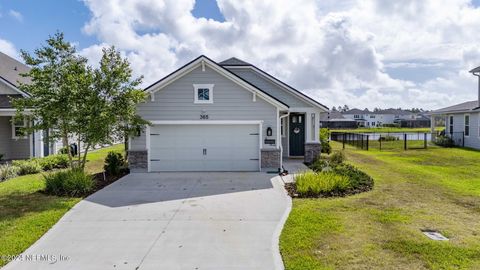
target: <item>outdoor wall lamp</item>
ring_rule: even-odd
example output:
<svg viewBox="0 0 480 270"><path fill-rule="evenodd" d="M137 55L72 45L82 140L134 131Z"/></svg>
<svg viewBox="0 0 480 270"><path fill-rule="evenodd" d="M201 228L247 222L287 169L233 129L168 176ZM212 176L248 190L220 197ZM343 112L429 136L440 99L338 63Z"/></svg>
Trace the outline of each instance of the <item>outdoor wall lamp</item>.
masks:
<svg viewBox="0 0 480 270"><path fill-rule="evenodd" d="M267 129L267 136L272 136L272 129L273 128L269 127Z"/></svg>

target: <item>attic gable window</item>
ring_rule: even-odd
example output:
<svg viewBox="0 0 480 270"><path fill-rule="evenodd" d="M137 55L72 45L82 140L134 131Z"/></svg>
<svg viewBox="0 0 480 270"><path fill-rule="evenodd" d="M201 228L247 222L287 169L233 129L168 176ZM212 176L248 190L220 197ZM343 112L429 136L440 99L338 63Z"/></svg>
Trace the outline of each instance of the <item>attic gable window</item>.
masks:
<svg viewBox="0 0 480 270"><path fill-rule="evenodd" d="M199 104L204 104L213 103L213 90L214 84L194 84L194 103Z"/></svg>

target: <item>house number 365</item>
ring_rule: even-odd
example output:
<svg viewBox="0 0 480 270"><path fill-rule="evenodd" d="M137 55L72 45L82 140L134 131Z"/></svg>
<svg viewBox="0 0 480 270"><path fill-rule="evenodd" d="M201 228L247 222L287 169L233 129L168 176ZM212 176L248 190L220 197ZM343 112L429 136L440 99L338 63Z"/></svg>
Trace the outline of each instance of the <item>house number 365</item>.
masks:
<svg viewBox="0 0 480 270"><path fill-rule="evenodd" d="M209 118L208 114L201 114L200 117L201 120L205 120L209 119Z"/></svg>

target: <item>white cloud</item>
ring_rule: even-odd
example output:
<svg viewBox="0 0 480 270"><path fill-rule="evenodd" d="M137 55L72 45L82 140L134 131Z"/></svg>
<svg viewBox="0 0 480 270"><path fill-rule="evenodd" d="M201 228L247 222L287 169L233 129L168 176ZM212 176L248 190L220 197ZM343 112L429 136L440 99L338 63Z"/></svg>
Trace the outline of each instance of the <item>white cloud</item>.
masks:
<svg viewBox="0 0 480 270"><path fill-rule="evenodd" d="M226 22L193 17L191 12L194 6L194 0L146 0L142 1L98 0L84 0L92 12L92 18L83 29L85 33L97 36L102 43L82 50L82 54L92 59L97 59L102 47L108 44L114 45L124 52L131 62L136 74L145 76L145 85L153 82L200 54L205 54L219 61L232 56L251 62L317 98L323 103L330 106L347 103L351 106L366 107L423 107L429 109L475 98L475 79L466 73L467 69L480 64L480 47L477 43L477 27L480 23L480 11L466 0L406 0L401 2L377 0L343 1L339 4L332 0L323 1L305 0L301 5L294 1L284 0L254 1L216 0ZM457 72L445 71L440 78L433 77L425 82L406 81L393 78L384 68L389 67L415 68L418 72L430 68L441 69L445 63L454 63L461 68ZM425 61L421 65L416 60Z"/></svg>
<svg viewBox="0 0 480 270"><path fill-rule="evenodd" d="M20 22L23 22L23 15L19 12L15 10L9 10L9 15L16 20Z"/></svg>
<svg viewBox="0 0 480 270"><path fill-rule="evenodd" d="M1 52L10 56L17 59L19 58L19 55L17 50L13 44L7 40L1 39L0 37L0 52Z"/></svg>

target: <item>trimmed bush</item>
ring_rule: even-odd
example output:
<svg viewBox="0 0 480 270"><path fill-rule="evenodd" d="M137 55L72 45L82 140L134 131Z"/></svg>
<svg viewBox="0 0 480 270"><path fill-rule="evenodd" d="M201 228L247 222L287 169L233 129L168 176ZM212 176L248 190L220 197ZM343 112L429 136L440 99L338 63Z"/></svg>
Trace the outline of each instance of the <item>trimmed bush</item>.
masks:
<svg viewBox="0 0 480 270"><path fill-rule="evenodd" d="M342 175L348 178L350 182L352 188L362 191L370 190L373 187L374 183L373 178L364 172L353 166L349 164L341 164L333 168L333 172L337 174Z"/></svg>
<svg viewBox="0 0 480 270"><path fill-rule="evenodd" d="M453 139L452 139L449 137L442 135L435 137L434 143L439 146L446 147L453 147L455 145Z"/></svg>
<svg viewBox="0 0 480 270"><path fill-rule="evenodd" d="M69 161L67 155L60 154L58 155L52 155L45 157L36 159L44 171L52 170L53 169L66 168L68 167Z"/></svg>
<svg viewBox="0 0 480 270"><path fill-rule="evenodd" d="M329 129L325 128L321 128L320 131L321 152L321 153L325 153L330 154L331 152L331 147L329 143L330 132Z"/></svg>
<svg viewBox="0 0 480 270"><path fill-rule="evenodd" d="M345 156L343 152L341 151L336 151L329 157L330 163L333 167L334 166L341 164L345 161Z"/></svg>
<svg viewBox="0 0 480 270"><path fill-rule="evenodd" d="M44 176L46 184L45 192L52 195L63 196L71 196L73 197L85 195L92 191L94 187L94 181L92 176L80 170L68 170L64 171L60 171L49 174Z"/></svg>
<svg viewBox="0 0 480 270"><path fill-rule="evenodd" d="M105 159L105 162L104 169L107 174L118 176L126 166L126 163L121 153L111 151L111 153L110 151Z"/></svg>
<svg viewBox="0 0 480 270"><path fill-rule="evenodd" d="M20 170L18 167L8 164L3 164L5 165L0 165L0 182L18 176Z"/></svg>
<svg viewBox="0 0 480 270"><path fill-rule="evenodd" d="M27 160L14 160L11 165L18 167L19 169L19 175L23 175L32 174L38 173L42 171L42 168L38 161L34 159L31 159Z"/></svg>
<svg viewBox="0 0 480 270"><path fill-rule="evenodd" d="M322 172L318 173L311 171L309 171L295 176L296 188L297 192L302 195L315 195L331 193L337 193L346 191L350 186L350 182L348 178L342 175L337 174L332 172Z"/></svg>

